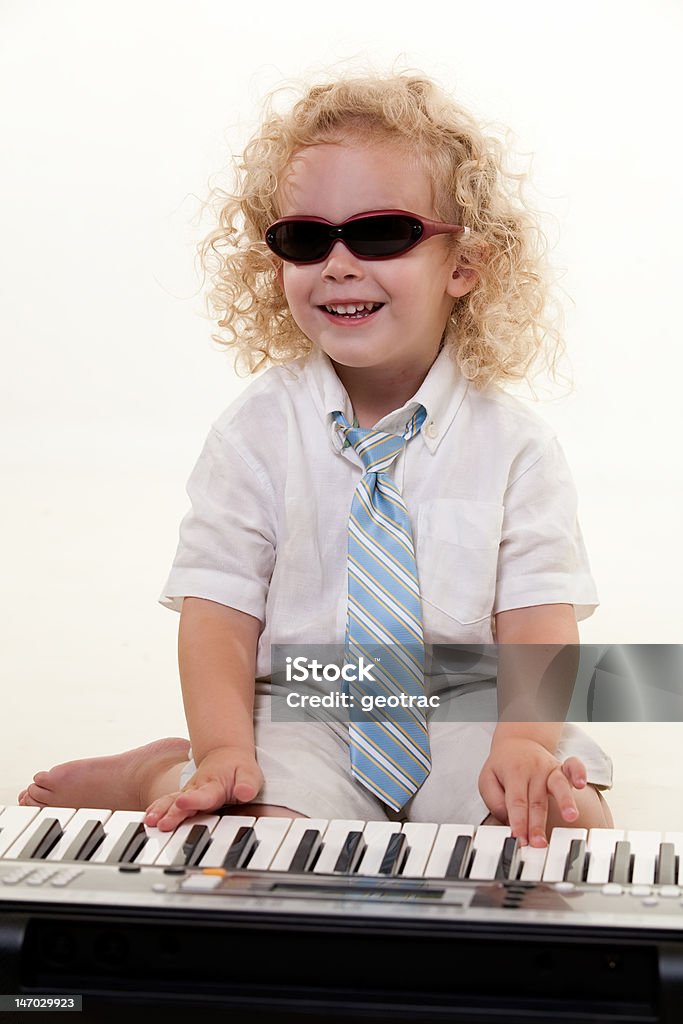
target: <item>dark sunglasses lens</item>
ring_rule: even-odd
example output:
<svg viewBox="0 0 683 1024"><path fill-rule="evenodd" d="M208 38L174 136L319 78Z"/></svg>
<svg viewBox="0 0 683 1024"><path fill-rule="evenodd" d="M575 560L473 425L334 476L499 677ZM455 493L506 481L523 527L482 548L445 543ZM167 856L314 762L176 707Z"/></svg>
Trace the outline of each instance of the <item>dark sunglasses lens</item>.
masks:
<svg viewBox="0 0 683 1024"><path fill-rule="evenodd" d="M298 221L284 222L267 233L267 243L275 253L283 259L294 262L312 262L322 259L330 244L329 233L327 226L316 222Z"/></svg>
<svg viewBox="0 0 683 1024"><path fill-rule="evenodd" d="M419 221L399 215L383 215L374 217L360 218L347 224L344 229L345 238L351 248L357 255L374 258L399 254L409 248L421 235L422 227Z"/></svg>

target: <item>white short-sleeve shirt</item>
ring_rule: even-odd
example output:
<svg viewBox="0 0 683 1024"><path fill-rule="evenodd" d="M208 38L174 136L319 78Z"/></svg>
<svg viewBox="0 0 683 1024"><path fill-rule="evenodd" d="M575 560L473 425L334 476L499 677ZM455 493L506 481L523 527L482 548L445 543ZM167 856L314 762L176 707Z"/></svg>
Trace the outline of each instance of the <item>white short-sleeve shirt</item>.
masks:
<svg viewBox="0 0 683 1024"><path fill-rule="evenodd" d="M316 351L307 358L263 372L214 423L187 485L192 507L181 523L178 551L159 601L178 612L186 595L204 598L247 612L263 622L257 657L257 678L268 678L272 644L343 644L346 624L348 516L354 491L363 472L361 459L347 446L332 414L338 409L351 421L351 403L326 354ZM598 602L577 518L576 494L564 456L551 428L523 403L497 388L475 389L462 376L447 349L442 350L414 398L375 425L400 434L419 403L428 411L423 428L394 463L394 475L412 519L426 644L492 644L492 616L503 610L552 603L572 603L579 619L589 616Z"/></svg>

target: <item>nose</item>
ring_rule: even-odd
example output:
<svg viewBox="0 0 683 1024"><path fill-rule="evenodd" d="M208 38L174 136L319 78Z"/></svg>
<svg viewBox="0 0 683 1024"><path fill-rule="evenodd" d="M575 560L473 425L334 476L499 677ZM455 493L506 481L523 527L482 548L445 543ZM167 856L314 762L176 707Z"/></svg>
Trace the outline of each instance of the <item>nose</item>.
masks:
<svg viewBox="0 0 683 1024"><path fill-rule="evenodd" d="M321 269L321 275L324 280L341 280L361 278L364 274L362 263L347 247L341 239L334 243Z"/></svg>

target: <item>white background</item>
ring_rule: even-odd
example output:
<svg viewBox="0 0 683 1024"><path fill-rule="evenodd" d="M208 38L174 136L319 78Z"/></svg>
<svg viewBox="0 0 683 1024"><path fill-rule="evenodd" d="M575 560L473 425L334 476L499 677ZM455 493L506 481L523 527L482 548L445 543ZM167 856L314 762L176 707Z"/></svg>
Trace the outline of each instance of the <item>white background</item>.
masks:
<svg viewBox="0 0 683 1024"><path fill-rule="evenodd" d="M3 555L0 743L5 764L0 799L8 803L35 770L72 756L111 752L184 729L175 658L176 616L155 603L174 554L178 524L188 505L183 487L210 424L245 384L212 342L194 246L211 226L199 213L209 185L254 129L263 97L284 81L313 80L337 63L340 71L411 66L432 76L482 119L512 127L519 152L533 155L534 202L545 210L556 264L565 268L566 337L575 390L568 398L552 390L536 408L557 427L579 488L581 521L603 605L581 628L584 641L599 643L679 643L678 600L681 469L680 190L681 6L672 0L573 3L351 0L341 5L263 0L257 5L214 0L52 0L4 0L0 5L0 164L2 381L0 387ZM681 726L593 726L617 764L616 804L637 827L654 811L650 785L666 806Z"/></svg>

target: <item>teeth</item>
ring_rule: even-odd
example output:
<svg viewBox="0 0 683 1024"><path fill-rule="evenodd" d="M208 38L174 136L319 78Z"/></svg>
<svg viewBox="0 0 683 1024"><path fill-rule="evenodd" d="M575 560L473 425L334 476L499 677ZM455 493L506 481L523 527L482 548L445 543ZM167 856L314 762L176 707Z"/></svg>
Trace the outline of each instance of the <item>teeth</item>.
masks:
<svg viewBox="0 0 683 1024"><path fill-rule="evenodd" d="M372 311L382 305L378 303L362 303L364 304L344 305L326 305L325 308L328 312L344 315L352 315L359 312L366 311Z"/></svg>

